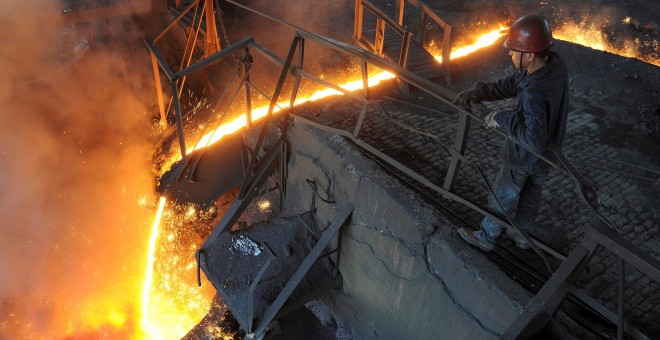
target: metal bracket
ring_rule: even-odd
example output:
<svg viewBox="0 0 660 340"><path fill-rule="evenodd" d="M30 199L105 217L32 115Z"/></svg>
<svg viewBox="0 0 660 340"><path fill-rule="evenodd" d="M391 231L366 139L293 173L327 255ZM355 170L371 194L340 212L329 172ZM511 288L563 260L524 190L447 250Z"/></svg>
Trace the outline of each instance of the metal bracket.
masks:
<svg viewBox="0 0 660 340"><path fill-rule="evenodd" d="M331 225L324 231L322 236L294 274L274 301L259 320L259 323L254 333L258 338L264 335L268 325L274 318L306 274L322 253L323 251L340 228L347 220L354 209L353 204L347 203L338 209L337 216Z"/></svg>

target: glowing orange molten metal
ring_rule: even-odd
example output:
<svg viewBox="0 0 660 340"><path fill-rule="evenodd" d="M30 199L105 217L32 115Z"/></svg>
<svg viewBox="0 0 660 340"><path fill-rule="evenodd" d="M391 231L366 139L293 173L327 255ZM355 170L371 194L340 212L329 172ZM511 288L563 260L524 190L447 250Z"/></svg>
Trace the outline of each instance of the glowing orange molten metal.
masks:
<svg viewBox="0 0 660 340"><path fill-rule="evenodd" d="M501 25L498 29L493 30L480 36L473 44L453 49L451 53L450 58L451 59L459 58L470 54L478 50L492 45L507 33L505 33L508 28ZM434 56L438 62L442 62L442 57L439 55Z"/></svg>
<svg viewBox="0 0 660 340"><path fill-rule="evenodd" d="M159 205L152 227L148 251L146 275L142 295L142 316L141 325L146 334L154 334L155 331L149 317L149 305L151 289L153 281L153 272L155 257L156 242L158 238L160 224L165 206L166 202L166 197L160 197Z"/></svg>
<svg viewBox="0 0 660 340"><path fill-rule="evenodd" d="M643 41L638 38L632 40L622 41L618 41L616 46L611 42L609 37L604 33L602 28L594 22L590 23L586 19L579 23L567 23L556 29L553 35L557 39L574 43L594 49L608 52L630 58L636 58L653 65L660 66L660 58L653 57L652 55L644 55L639 51L646 50L657 56L660 52L660 42L656 39L648 41ZM633 20L629 17L623 20L623 24L629 24Z"/></svg>

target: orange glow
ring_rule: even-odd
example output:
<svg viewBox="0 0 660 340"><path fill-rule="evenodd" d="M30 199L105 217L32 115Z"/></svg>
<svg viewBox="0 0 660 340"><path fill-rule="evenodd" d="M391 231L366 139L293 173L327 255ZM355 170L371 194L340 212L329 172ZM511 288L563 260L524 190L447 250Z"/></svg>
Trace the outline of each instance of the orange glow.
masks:
<svg viewBox="0 0 660 340"><path fill-rule="evenodd" d="M459 47L453 49L450 55L450 59L454 59L462 57L470 54L478 50L492 45L497 42L500 38L506 34L507 27L500 25L499 28L486 33L479 36L479 37L475 42L470 45ZM435 55L435 57L438 62L442 62L442 55Z"/></svg>
<svg viewBox="0 0 660 340"><path fill-rule="evenodd" d="M196 210L192 207L187 207L183 213L175 213L174 207L165 208L165 198L161 198L158 210L155 217L149 244L148 262L142 295L142 305L141 334L135 336L136 338L153 339L179 339L186 335L206 314L210 307L212 298L215 292L211 284L207 282L199 288L196 283L196 272L197 264L194 257L195 252L200 245L198 236L188 223L199 218Z"/></svg>
<svg viewBox="0 0 660 340"><path fill-rule="evenodd" d="M653 65L660 66L660 58L656 56L660 54L660 42L656 39L649 41L642 41L638 38L621 42L617 40L617 46L613 45L608 36L604 33L602 28L594 21L589 21L587 17L579 23L567 23L558 28L553 32L553 36L557 39L566 41L603 51L630 58L636 58ZM621 21L627 26L633 22L632 18L627 17ZM651 55L642 55L639 50L645 50L651 52Z"/></svg>
<svg viewBox="0 0 660 340"><path fill-rule="evenodd" d="M146 274L144 284L142 296L142 316L141 325L146 334L152 335L156 332L149 318L149 306L152 283L153 283L153 270L155 259L156 242L158 238L159 230L162 217L166 202L166 197L160 197L159 205L152 227L148 250Z"/></svg>

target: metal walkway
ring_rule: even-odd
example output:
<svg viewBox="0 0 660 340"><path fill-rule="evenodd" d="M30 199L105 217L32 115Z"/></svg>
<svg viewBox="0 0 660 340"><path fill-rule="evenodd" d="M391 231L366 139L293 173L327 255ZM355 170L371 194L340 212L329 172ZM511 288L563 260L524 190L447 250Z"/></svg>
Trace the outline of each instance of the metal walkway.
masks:
<svg viewBox="0 0 660 340"><path fill-rule="evenodd" d="M452 27L440 18L431 7L421 1L415 0L397 0L395 8L395 19L389 16L375 5L367 0L356 0L355 5L354 30L354 39L359 45L380 56L426 79L444 76L447 85L451 82L449 62L452 43ZM430 21L442 30L442 63L438 62L435 57L424 48ZM418 26L415 34L402 26L405 12L405 5L408 1L419 14ZM365 25L375 25L375 29L364 31ZM373 34L373 41L367 38L367 34ZM365 16L365 9L369 15Z"/></svg>

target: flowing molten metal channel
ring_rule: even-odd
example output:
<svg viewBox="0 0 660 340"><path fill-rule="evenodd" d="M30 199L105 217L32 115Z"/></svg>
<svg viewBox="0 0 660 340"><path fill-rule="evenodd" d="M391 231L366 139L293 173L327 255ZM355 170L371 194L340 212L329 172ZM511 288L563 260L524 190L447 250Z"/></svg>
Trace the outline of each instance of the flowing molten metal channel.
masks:
<svg viewBox="0 0 660 340"><path fill-rule="evenodd" d="M153 271L155 260L155 251L162 217L166 202L166 197L160 197L158 209L156 213L152 227L148 250L146 274L142 295L142 315L141 326L144 332L148 335L154 334L155 330L154 330L149 318L149 305L151 288L153 281Z"/></svg>

